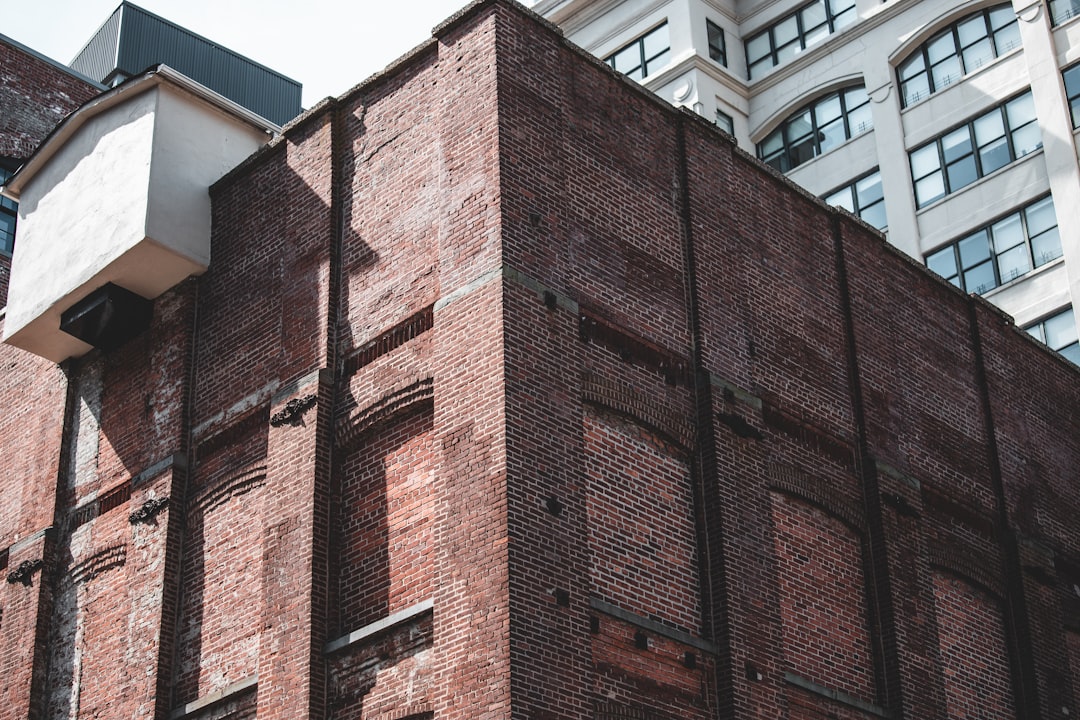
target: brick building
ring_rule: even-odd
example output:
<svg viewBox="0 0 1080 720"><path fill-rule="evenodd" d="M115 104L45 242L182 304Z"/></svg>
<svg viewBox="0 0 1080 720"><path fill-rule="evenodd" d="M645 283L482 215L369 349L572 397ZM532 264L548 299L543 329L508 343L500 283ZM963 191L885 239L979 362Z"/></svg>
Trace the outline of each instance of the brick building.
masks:
<svg viewBox="0 0 1080 720"><path fill-rule="evenodd" d="M110 164L108 140L136 133L122 122L149 97L216 118L224 137L257 136L257 121L161 70L136 77L73 114L9 183L24 213L0 361L8 410L0 420L7 464L0 478L0 546L7 580L0 588L0 718L834 718L1061 718L1080 712L1080 514L1077 368L1039 345L992 306L933 277L867 226L798 189L689 112L676 110L566 42L553 27L509 0L483 0L462 11L396 66L310 111L210 185L209 267L158 292L143 333L111 343L107 316L74 341L41 318L85 332L104 278L129 290L174 260L163 250L152 267L121 262L69 273L71 288L37 288L17 277L61 227L72 253L100 241L99 219L59 224L88 139L97 141L81 162ZM165 246L149 219L144 240ZM102 203L128 190L109 184Z"/></svg>

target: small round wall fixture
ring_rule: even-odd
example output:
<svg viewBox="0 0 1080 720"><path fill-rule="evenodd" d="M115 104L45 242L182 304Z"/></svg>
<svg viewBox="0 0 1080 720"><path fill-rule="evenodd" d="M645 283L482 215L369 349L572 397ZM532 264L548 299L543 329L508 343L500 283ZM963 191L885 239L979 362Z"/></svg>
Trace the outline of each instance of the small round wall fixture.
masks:
<svg viewBox="0 0 1080 720"><path fill-rule="evenodd" d="M679 102L686 101L690 96L694 88L693 80L688 79L674 89L674 99Z"/></svg>

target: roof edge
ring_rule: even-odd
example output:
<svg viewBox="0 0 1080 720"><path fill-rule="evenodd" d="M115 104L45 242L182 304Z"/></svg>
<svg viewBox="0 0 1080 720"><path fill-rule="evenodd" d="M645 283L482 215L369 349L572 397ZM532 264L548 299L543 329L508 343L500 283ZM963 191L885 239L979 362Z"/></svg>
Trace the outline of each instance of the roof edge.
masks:
<svg viewBox="0 0 1080 720"><path fill-rule="evenodd" d="M274 136L281 134L281 127L173 69L166 65L159 65L108 90L87 102L71 113L49 133L30 157L11 177L0 190L1 195L17 201L23 187L69 138L90 119L136 95L166 84L184 91L249 125Z"/></svg>

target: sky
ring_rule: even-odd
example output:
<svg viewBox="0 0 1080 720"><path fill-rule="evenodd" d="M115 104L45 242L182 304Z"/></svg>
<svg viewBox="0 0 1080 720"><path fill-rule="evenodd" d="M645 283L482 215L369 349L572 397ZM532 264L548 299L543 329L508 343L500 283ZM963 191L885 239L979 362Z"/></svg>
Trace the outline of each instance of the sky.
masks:
<svg viewBox="0 0 1080 720"><path fill-rule="evenodd" d="M430 37L432 29L467 4L469 0L133 0L135 4L304 84L302 105L309 108L324 97L340 95ZM95 32L119 5L122 0L0 0L0 32L40 53L67 65Z"/></svg>

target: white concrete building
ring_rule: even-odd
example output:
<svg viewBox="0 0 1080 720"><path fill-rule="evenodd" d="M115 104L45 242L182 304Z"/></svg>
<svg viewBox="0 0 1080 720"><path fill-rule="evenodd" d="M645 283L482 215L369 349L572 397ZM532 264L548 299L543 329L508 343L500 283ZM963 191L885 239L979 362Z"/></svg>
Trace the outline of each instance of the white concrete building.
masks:
<svg viewBox="0 0 1080 720"><path fill-rule="evenodd" d="M692 108L730 132L742 147L777 168L815 194L851 210L886 233L889 240L963 289L981 294L1013 316L1016 322L1079 364L1080 348L1073 305L1080 304L1080 168L1076 138L1080 109L1080 0L625 0L539 0L532 8L560 26L567 37L675 104Z"/></svg>

